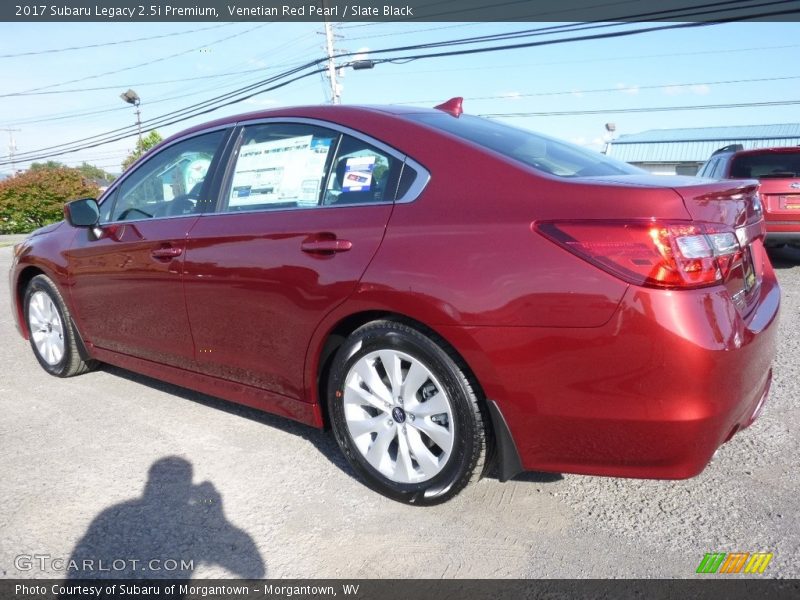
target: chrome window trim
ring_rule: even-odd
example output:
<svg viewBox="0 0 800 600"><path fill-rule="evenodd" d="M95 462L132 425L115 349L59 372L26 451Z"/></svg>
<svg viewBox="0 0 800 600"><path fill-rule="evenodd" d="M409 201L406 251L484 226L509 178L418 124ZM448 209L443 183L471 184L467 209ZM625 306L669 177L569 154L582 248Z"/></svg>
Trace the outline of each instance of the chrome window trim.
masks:
<svg viewBox="0 0 800 600"><path fill-rule="evenodd" d="M253 125L275 123L294 123L314 125L327 128L339 133L348 135L372 145L390 155L401 162L401 168L410 167L417 173L417 177L403 196L392 201L355 203L338 206L337 204L275 209L271 211L267 209L232 211L210 211L198 214L168 216L105 222L99 225L105 225L118 223L123 224L192 217L201 218L207 216L230 215L317 209L341 209L374 206L383 206L395 203L410 203L415 201L423 192L431 178L430 172L418 162L407 155L381 141L361 132L340 124L324 120L302 117L268 117L228 123L183 135L158 148L159 152L186 140L219 130L232 129ZM98 200L98 205L106 202L136 169L129 169L114 182ZM234 156L232 152L227 158L226 171L234 165Z"/></svg>
<svg viewBox="0 0 800 600"><path fill-rule="evenodd" d="M98 223L97 227L103 228L104 226L115 225L119 224L120 225L159 221L192 217L199 218L202 214L187 214L183 215L176 215L159 217L155 217L136 219L131 219L111 221L107 221L102 223Z"/></svg>
<svg viewBox="0 0 800 600"><path fill-rule="evenodd" d="M326 128L338 133L348 135L371 145L400 161L402 169L407 165L416 171L417 176L412 184L403 196L390 201L356 203L339 206L335 205L321 205L306 207L275 209L275 213L284 210L305 210L321 208L340 208L381 205L396 203L409 203L414 201L421 195L431 178L430 172L418 162L407 155L379 140L349 127L325 120L303 117L269 117L239 121L235 124L240 127L274 123L291 123L304 124ZM266 212L270 209L261 209L250 211L213 211L205 213L201 216L212 215ZM233 163L233 152L229 157L229 161Z"/></svg>
<svg viewBox="0 0 800 600"><path fill-rule="evenodd" d="M233 211L213 212L204 213L195 216L201 218L211 216L215 217L224 216L230 216L250 214L276 213L287 212L315 210L322 210L372 207L382 207L391 206L393 203L389 201L382 201L380 202L352 203L340 205L333 204L325 205L318 205L302 207L287 207L272 209L260 209Z"/></svg>
<svg viewBox="0 0 800 600"><path fill-rule="evenodd" d="M415 160L406 156L403 165L403 170L407 166L413 169L417 175L409 188L402 197L395 199L395 203L410 203L416 200L423 192L431 178L430 172ZM399 178L402 178L402 170ZM400 179L398 179L398 187L400 183Z"/></svg>
<svg viewBox="0 0 800 600"><path fill-rule="evenodd" d="M235 129L236 125L232 123L220 125L187 134L173 140L166 144L157 147L158 153L169 148L178 143L209 133L226 129ZM98 206L107 201L125 181L129 177L139 168L135 169L128 169L116 180L112 184L98 199ZM98 225L105 225L115 223L133 223L143 221L149 221L167 219L181 218L189 216L201 216L199 215L180 215L160 217L155 217L131 220L117 221L110 220ZM222 152L226 151L223 144Z"/></svg>

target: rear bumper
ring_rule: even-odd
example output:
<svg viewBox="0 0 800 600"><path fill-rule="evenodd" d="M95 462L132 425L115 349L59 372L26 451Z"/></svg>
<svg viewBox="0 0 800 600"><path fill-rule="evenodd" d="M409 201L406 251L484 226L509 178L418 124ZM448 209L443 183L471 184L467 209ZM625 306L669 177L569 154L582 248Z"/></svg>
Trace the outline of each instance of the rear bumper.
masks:
<svg viewBox="0 0 800 600"><path fill-rule="evenodd" d="M779 217L774 219L765 221L766 230L765 245L771 245L800 242L800 220L786 220Z"/></svg>
<svg viewBox="0 0 800 600"><path fill-rule="evenodd" d="M606 325L596 328L467 328L461 333L470 337L467 347L476 354L478 376L488 397L495 400L506 421L523 469L644 478L680 479L694 476L704 469L719 446L753 422L762 408L770 386L772 362L775 354L780 291L770 266L766 264L757 305L745 319L738 313L724 288L675 292L630 287L615 316ZM486 363L481 365L477 352L484 353Z"/></svg>
<svg viewBox="0 0 800 600"><path fill-rule="evenodd" d="M800 243L800 231L795 232L767 232L765 239L765 245L770 246L781 244L794 243Z"/></svg>

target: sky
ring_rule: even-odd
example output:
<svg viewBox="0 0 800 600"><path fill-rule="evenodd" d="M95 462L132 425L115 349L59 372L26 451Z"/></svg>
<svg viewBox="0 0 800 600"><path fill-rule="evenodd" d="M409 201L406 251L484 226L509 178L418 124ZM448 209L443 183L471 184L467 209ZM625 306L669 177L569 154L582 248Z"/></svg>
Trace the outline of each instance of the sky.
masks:
<svg viewBox="0 0 800 600"><path fill-rule="evenodd" d="M342 104L410 104L431 107L454 96L463 96L465 113L479 114L632 109L800 100L800 23L731 23L694 28L654 32L621 38L568 43L498 52L419 60L403 64L383 63L370 70L342 70ZM138 93L144 121L255 82L326 54L323 23L244 22L240 23L0 23L0 129L12 129L17 155L136 124L134 109L118 97L130 87ZM601 150L610 136L604 124L615 123L615 136L654 129L800 122L800 103L785 106L527 117L497 116L499 120ZM416 23L345 23L335 25L336 50L368 54L370 50L555 25L550 23ZM182 123L157 129L164 137L216 117L276 107L329 102L330 88L326 78L316 75ZM87 161L115 174L136 140L135 134L127 139L74 153L49 158L72 165ZM10 138L8 131L0 131L0 161L8 159ZM122 41L126 43L73 50L63 48ZM0 166L0 174L10 174L11 166ZM58 51L19 57L19 53ZM26 168L30 162L19 160L17 169ZM155 36L163 37L141 41L126 40Z"/></svg>

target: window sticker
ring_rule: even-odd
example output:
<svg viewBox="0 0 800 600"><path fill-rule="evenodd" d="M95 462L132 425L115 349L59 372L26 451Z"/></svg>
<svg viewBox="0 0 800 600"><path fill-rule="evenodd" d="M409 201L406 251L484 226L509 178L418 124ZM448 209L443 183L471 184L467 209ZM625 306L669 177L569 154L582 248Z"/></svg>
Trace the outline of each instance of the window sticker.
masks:
<svg viewBox="0 0 800 600"><path fill-rule="evenodd" d="M240 149L233 180L229 206L255 205L288 202L296 202L300 205L315 205L318 201L319 185L331 144L331 139L315 138L311 135L264 142L245 144Z"/></svg>
<svg viewBox="0 0 800 600"><path fill-rule="evenodd" d="M370 191L376 158L375 156L358 156L346 159L345 173L342 184L342 192Z"/></svg>

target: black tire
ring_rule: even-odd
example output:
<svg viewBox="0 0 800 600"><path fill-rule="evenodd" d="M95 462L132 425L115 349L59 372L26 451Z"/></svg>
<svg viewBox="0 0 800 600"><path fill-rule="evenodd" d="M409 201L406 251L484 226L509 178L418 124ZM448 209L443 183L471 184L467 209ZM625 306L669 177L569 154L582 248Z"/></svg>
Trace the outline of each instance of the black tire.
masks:
<svg viewBox="0 0 800 600"><path fill-rule="evenodd" d="M462 362L443 340L434 334L422 332L401 322L383 320L369 323L354 331L338 350L332 363L328 384L328 412L335 437L347 460L368 487L394 500L414 505L431 505L445 502L457 494L471 482L480 479L486 465L487 445L486 419L474 387L470 382ZM430 479L416 483L401 483L388 478L369 463L357 446L350 432L345 416L344 398L346 379L352 367L364 356L380 350L392 350L412 357L426 367L440 384L448 399L452 414L454 429L452 449L438 473Z"/></svg>
<svg viewBox="0 0 800 600"><path fill-rule="evenodd" d="M59 377L69 377L81 374L89 371L96 366L96 362L91 360L86 361L82 358L79 348L79 338L72 321L70 313L58 289L50 278L44 275L38 275L31 280L26 289L24 297L24 314L27 326L31 330L31 299L38 291L47 295L55 307L62 325L62 338L64 342L64 351L59 361L52 364L41 354L34 340L33 331L30 332L29 339L32 350L41 366L50 374Z"/></svg>

